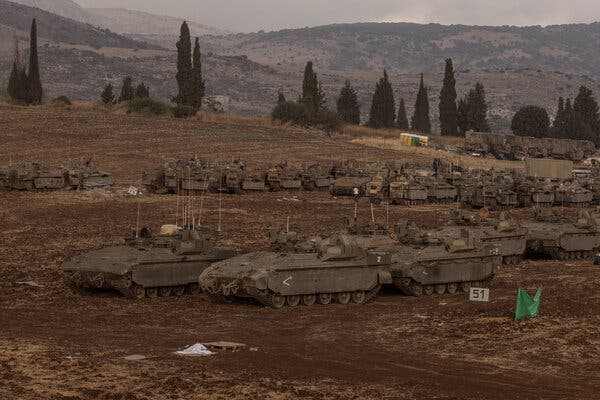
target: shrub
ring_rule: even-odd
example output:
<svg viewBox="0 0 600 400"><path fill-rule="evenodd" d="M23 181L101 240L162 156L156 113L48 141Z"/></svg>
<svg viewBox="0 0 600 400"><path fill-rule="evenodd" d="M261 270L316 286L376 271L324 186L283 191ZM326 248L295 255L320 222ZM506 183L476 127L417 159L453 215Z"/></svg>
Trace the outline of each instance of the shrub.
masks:
<svg viewBox="0 0 600 400"><path fill-rule="evenodd" d="M172 109L172 113L173 117L178 118L187 118L192 117L196 115L197 111L194 107L190 106L182 105L178 105Z"/></svg>
<svg viewBox="0 0 600 400"><path fill-rule="evenodd" d="M277 104L273 109L271 115L273 120L279 120L283 122L289 122L296 125L302 126L306 126L310 125L311 121L310 115L303 104L299 102L288 101L288 102Z"/></svg>
<svg viewBox="0 0 600 400"><path fill-rule="evenodd" d="M339 131L343 125L343 121L340 115L336 112L328 109L324 109L317 113L314 119L314 124L320 126L324 130L329 132L334 131Z"/></svg>
<svg viewBox="0 0 600 400"><path fill-rule="evenodd" d="M141 113L145 113L155 115L162 115L168 113L169 107L163 103L149 98L136 98L127 102L127 112L130 113L134 112Z"/></svg>
<svg viewBox="0 0 600 400"><path fill-rule="evenodd" d="M53 102L57 104L62 104L66 105L71 106L72 104L71 100L66 96L62 95L64 96L60 96L54 99Z"/></svg>

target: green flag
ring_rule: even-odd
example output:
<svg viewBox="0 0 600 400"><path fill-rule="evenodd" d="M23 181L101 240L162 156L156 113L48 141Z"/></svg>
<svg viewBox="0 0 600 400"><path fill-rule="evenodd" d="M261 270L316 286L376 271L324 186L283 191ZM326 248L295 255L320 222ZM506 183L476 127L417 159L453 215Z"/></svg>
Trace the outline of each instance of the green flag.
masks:
<svg viewBox="0 0 600 400"><path fill-rule="evenodd" d="M519 288L516 307L515 316L515 321L524 319L529 318L533 318L538 316L541 302L541 298L543 286L541 286L537 291L535 295L532 299L527 292L523 288Z"/></svg>

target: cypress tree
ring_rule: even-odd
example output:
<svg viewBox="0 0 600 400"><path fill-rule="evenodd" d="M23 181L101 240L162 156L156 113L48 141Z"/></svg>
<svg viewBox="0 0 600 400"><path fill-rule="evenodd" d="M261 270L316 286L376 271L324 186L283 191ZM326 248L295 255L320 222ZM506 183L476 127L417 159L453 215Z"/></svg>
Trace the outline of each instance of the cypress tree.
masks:
<svg viewBox="0 0 600 400"><path fill-rule="evenodd" d="M191 80L192 88L192 106L198 111L201 107L202 103L202 99L205 94L205 81L203 80L202 73L201 55L198 36L197 38L196 36L193 54L192 73L192 82Z"/></svg>
<svg viewBox="0 0 600 400"><path fill-rule="evenodd" d="M278 97L277 106L283 106L288 103L285 97L284 93L282 89L281 88L278 92Z"/></svg>
<svg viewBox="0 0 600 400"><path fill-rule="evenodd" d="M356 125L360 124L360 108L358 102L358 98L357 93L347 80L345 84L341 90L340 95L337 101L337 111L342 120L347 123Z"/></svg>
<svg viewBox="0 0 600 400"><path fill-rule="evenodd" d="M105 105L109 105L114 103L115 97L113 91L113 85L109 82L104 88L104 89L101 95L101 100Z"/></svg>
<svg viewBox="0 0 600 400"><path fill-rule="evenodd" d="M559 126L562 122L565 110L564 99L563 97L559 97L558 106L557 112L554 121L554 125L555 127Z"/></svg>
<svg viewBox="0 0 600 400"><path fill-rule="evenodd" d="M421 75L420 84L415 105L415 110L412 118L411 123L412 130L418 131L424 133L431 133L431 125L429 113L429 102L428 98L427 89L424 83L424 78L422 73Z"/></svg>
<svg viewBox="0 0 600 400"><path fill-rule="evenodd" d="M375 92L373 96L370 112L369 120L367 124L368 126L376 129L383 128L393 128L395 125L396 114L395 107L395 102L392 88L386 69L384 71L383 77L377 82Z"/></svg>
<svg viewBox="0 0 600 400"><path fill-rule="evenodd" d="M191 40L189 28L185 20L182 24L180 32L180 37L177 43L177 71L176 78L178 86L178 94L173 101L179 105L192 106L192 96L193 92L192 81L192 57Z"/></svg>
<svg viewBox="0 0 600 400"><path fill-rule="evenodd" d="M573 111L579 114L586 125L588 125L593 133L593 140L597 147L600 145L600 117L598 104L593 96L593 91L584 86L581 86L578 94L573 103Z"/></svg>
<svg viewBox="0 0 600 400"><path fill-rule="evenodd" d="M485 97L485 91L483 85L479 82L477 82L474 88L468 93L466 103L467 101L467 112L468 128L477 132L489 132L490 130L487 118L487 105Z"/></svg>
<svg viewBox="0 0 600 400"><path fill-rule="evenodd" d="M136 87L134 97L137 98L150 98L150 91L148 86L147 86L142 82Z"/></svg>
<svg viewBox="0 0 600 400"><path fill-rule="evenodd" d="M43 92L40 76L39 67L37 43L37 30L36 19L33 19L31 27L30 46L30 54L28 78L28 99L31 104L41 104L42 100Z"/></svg>
<svg viewBox="0 0 600 400"><path fill-rule="evenodd" d="M440 94L440 101L439 106L441 135L458 136L458 120L456 99L457 97L455 86L456 82L454 74L452 59L448 58L446 61L445 72L443 84Z"/></svg>
<svg viewBox="0 0 600 400"><path fill-rule="evenodd" d="M133 87L133 80L131 76L126 76L123 81L121 92L119 97L118 102L133 100L135 96L135 90Z"/></svg>
<svg viewBox="0 0 600 400"><path fill-rule="evenodd" d="M29 102L29 90L28 77L24 65L20 70L17 88L17 93L16 100L27 103Z"/></svg>
<svg viewBox="0 0 600 400"><path fill-rule="evenodd" d="M321 85L319 84L317 75L314 71L312 62L310 60L305 67L302 89L302 94L301 101L306 108L309 115L313 116L318 112L323 109L326 101Z"/></svg>
<svg viewBox="0 0 600 400"><path fill-rule="evenodd" d="M462 135L470 129L469 120L469 115L468 117L469 112L468 108L467 97L459 100L457 104L457 122L459 131Z"/></svg>
<svg viewBox="0 0 600 400"><path fill-rule="evenodd" d="M405 105L405 102L403 98L401 98L399 103L399 107L397 117L397 126L398 128L403 130L407 130L410 128Z"/></svg>

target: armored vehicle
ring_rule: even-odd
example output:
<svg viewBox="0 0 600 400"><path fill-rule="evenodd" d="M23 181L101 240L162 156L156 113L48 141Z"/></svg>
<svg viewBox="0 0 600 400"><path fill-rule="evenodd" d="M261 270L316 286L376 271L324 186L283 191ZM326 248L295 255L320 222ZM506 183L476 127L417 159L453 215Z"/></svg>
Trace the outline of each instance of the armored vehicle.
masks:
<svg viewBox="0 0 600 400"><path fill-rule="evenodd" d="M38 162L29 162L25 164L9 171L7 178L7 185L9 189L14 190L41 191L48 191L61 190L67 185L68 179L67 171L61 168L50 168L42 167Z"/></svg>
<svg viewBox="0 0 600 400"><path fill-rule="evenodd" d="M387 171L381 171L371 179L367 184L366 195L373 203L378 204L384 199L389 196L389 182L388 175Z"/></svg>
<svg viewBox="0 0 600 400"><path fill-rule="evenodd" d="M542 181L529 179L518 183L516 186L516 191L519 205L523 207L552 207L555 199L554 189L548 184Z"/></svg>
<svg viewBox="0 0 600 400"><path fill-rule="evenodd" d="M283 190L286 191L297 191L302 189L302 183L301 172L285 163L277 166L268 171L266 180L271 191L275 192Z"/></svg>
<svg viewBox="0 0 600 400"><path fill-rule="evenodd" d="M387 268L390 262L390 254L383 252L362 249L350 236L341 234L322 241L318 253L291 253L257 252L251 253L213 264L200 275L199 280L201 288L212 296L229 298L242 297L255 299L264 305L276 308L301 305L311 306L317 303L325 305L334 301L341 304L356 303L361 304L367 302L376 296L382 284L392 284L391 276Z"/></svg>
<svg viewBox="0 0 600 400"><path fill-rule="evenodd" d="M225 247L217 247L212 243L210 232L206 228L182 229L172 225L162 226L159 235L153 236L149 230L142 229L136 237L127 239L127 245L108 247L79 255L63 264L62 269L77 288L116 290L129 297L136 298L174 295L179 296L185 293L194 294L199 292L197 278L210 264L234 256L233 249Z"/></svg>
<svg viewBox="0 0 600 400"><path fill-rule="evenodd" d="M427 203L428 195L427 189L415 181L406 179L401 179L397 181L390 182L389 197L392 204L414 205Z"/></svg>
<svg viewBox="0 0 600 400"><path fill-rule="evenodd" d="M326 169L317 164L307 167L302 173L302 185L305 190L310 191L328 191L333 180L332 179Z"/></svg>
<svg viewBox="0 0 600 400"><path fill-rule="evenodd" d="M557 187L555 193L555 204L557 205L581 208L585 208L590 206L593 200L593 192L574 182L571 183L567 182Z"/></svg>
<svg viewBox="0 0 600 400"><path fill-rule="evenodd" d="M462 231L458 237L447 237L442 241L419 232L415 227L410 224L401 225L401 229L397 229L402 245L383 249L392 253L392 261L389 269L394 285L405 294L414 296L438 294L453 294L459 291L468 292L473 285L479 287L486 284L501 268L502 259L496 246L482 243L466 230Z"/></svg>
<svg viewBox="0 0 600 400"><path fill-rule="evenodd" d="M367 185L371 178L365 177L343 177L335 180L331 186L330 189L331 194L335 196L356 196L354 195L362 196L366 196Z"/></svg>
<svg viewBox="0 0 600 400"><path fill-rule="evenodd" d="M453 234L467 226L471 234L484 245L494 246L498 249L498 253L502 258L503 263L509 265L515 265L519 263L526 250L527 229L515 223L508 212L502 212L499 220L491 220L483 219L478 215L470 213L464 210L453 210L450 225L436 232L437 235L447 236Z"/></svg>
<svg viewBox="0 0 600 400"><path fill-rule="evenodd" d="M8 180L7 171L3 169L0 168L0 191L3 191L8 189Z"/></svg>
<svg viewBox="0 0 600 400"><path fill-rule="evenodd" d="M115 179L113 175L107 172L104 172L97 169L94 162L90 160L81 165L75 165L69 172L69 183L72 189L91 189L112 187L115 183Z"/></svg>
<svg viewBox="0 0 600 400"><path fill-rule="evenodd" d="M433 179L423 183L427 190L428 197L429 203L450 203L455 201L458 195L457 190L455 187L439 179Z"/></svg>
<svg viewBox="0 0 600 400"><path fill-rule="evenodd" d="M143 172L142 177L142 182L144 187L149 193L166 194L171 194L178 193L180 188L181 168L180 162L175 160L171 160L166 162L161 166Z"/></svg>
<svg viewBox="0 0 600 400"><path fill-rule="evenodd" d="M242 193L255 192L264 192L267 190L266 179L266 173L256 170L249 171L245 170L243 173L241 178L242 182Z"/></svg>
<svg viewBox="0 0 600 400"><path fill-rule="evenodd" d="M214 193L219 193L242 194L242 185L243 165L239 161L210 171L208 175L209 183L209 190Z"/></svg>
<svg viewBox="0 0 600 400"><path fill-rule="evenodd" d="M581 211L576 222L565 220L553 214L551 210L537 209L535 220L525 224L529 231L527 239L527 254L532 257L545 256L560 260L568 259L591 258L600 248L600 214L597 209L592 215L586 211Z"/></svg>

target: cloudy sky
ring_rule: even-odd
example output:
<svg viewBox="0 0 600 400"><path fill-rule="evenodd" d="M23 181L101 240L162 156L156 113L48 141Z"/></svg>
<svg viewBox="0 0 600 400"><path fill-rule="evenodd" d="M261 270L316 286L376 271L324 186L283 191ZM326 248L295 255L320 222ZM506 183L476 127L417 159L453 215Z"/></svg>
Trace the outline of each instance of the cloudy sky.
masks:
<svg viewBox="0 0 600 400"><path fill-rule="evenodd" d="M381 21L456 24L502 25L544 25L577 22L592 22L600 20L600 0L594 0L500 0L314 0L293 1L288 0L75 0L84 7L120 7L185 18L209 25L241 32L312 26L341 22Z"/></svg>

